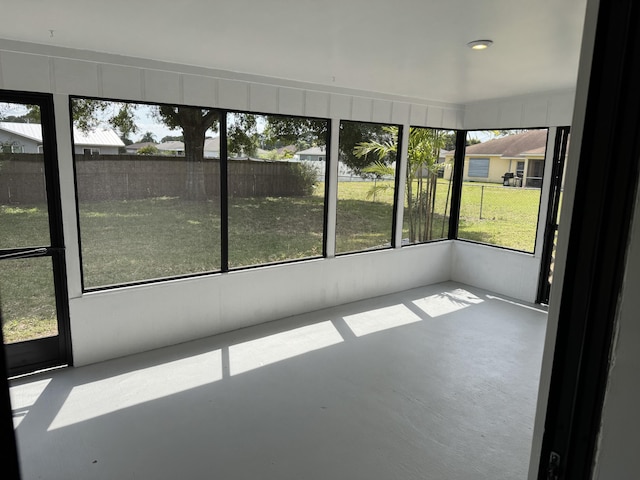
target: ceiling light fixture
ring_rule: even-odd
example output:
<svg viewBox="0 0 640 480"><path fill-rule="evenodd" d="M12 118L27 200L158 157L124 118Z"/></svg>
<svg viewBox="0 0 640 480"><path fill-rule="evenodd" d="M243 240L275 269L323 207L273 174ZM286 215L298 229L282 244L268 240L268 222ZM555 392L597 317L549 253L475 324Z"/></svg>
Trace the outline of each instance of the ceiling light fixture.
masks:
<svg viewBox="0 0 640 480"><path fill-rule="evenodd" d="M482 50L486 49L492 45L493 41L491 40L486 39L482 40L477 40L467 43L467 46L474 50Z"/></svg>

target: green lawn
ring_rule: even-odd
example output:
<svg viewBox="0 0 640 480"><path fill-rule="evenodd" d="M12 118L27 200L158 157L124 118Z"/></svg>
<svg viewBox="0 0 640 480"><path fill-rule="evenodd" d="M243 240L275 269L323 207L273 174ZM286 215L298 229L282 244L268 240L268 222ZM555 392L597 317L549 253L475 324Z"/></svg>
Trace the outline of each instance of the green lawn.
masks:
<svg viewBox="0 0 640 480"><path fill-rule="evenodd" d="M479 184L466 182L463 186L458 237L481 242L529 252L534 252L540 194L540 189L530 189L498 186L494 184Z"/></svg>
<svg viewBox="0 0 640 480"><path fill-rule="evenodd" d="M188 202L175 198L164 197L144 200L87 203L80 205L81 250L85 288L220 270L220 224L219 205L212 202ZM231 268L321 256L324 218L324 184L320 183L311 197L231 198L229 206L229 262ZM527 251L533 251L540 191L491 185L484 188L476 184L464 184L459 237ZM55 326L55 303L52 289L50 262L48 258L3 261L0 276L5 340L12 341L51 334ZM338 252L356 251L388 245L391 239L393 189L391 184L373 198L367 198L373 182L345 182L339 184L338 197L336 248ZM46 213L41 205L0 206L0 248L48 244ZM434 236L446 235L445 204L448 184L440 179L437 191ZM482 217L479 211L482 196Z"/></svg>

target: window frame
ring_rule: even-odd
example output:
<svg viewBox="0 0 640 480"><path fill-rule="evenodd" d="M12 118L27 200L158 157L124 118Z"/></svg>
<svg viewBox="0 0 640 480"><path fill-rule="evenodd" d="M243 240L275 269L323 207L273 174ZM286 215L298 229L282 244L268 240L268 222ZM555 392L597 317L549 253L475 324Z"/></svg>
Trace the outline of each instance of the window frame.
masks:
<svg viewBox="0 0 640 480"><path fill-rule="evenodd" d="M371 252L388 250L397 248L396 232L398 227L398 208L400 179L398 174L401 169L401 162L406 161L401 155L402 149L402 141L404 125L400 124L375 122L371 121L349 120L339 119L339 126L343 123L351 123L375 125L394 127L398 128L396 151L396 160L395 158L396 167L394 175L394 191L393 195L391 231L389 245L379 246L364 249L341 252L337 251L338 227L339 184L339 173L336 182L336 216L335 241L336 248L335 253L335 257ZM338 150L339 146L340 138L338 138ZM327 155L329 154L327 149Z"/></svg>
<svg viewBox="0 0 640 480"><path fill-rule="evenodd" d="M545 153L542 160L543 164L543 176L540 182L540 187L534 187L540 191L540 199L538 203L536 226L533 249L529 251L506 246L488 243L470 239L460 238L459 233L459 219L462 194L463 179L461 174L452 193L452 202L456 200L456 219L455 236L449 238L461 241L521 253L528 255L535 256L538 245L538 236L540 225L540 214L543 202L542 197L543 190L545 186L545 178L544 173L546 169L546 161L549 153L548 151L550 130L554 127L545 126L543 127L534 127L526 128L526 130L545 130L547 134L545 144ZM479 130L458 130L458 135L462 135L462 139L458 136L457 141L455 160L456 165L460 164L459 169L462 170L466 156L466 137L469 133L487 131L487 129ZM504 130L522 130L522 128L509 128ZM556 129L556 136L560 129Z"/></svg>
<svg viewBox="0 0 640 480"><path fill-rule="evenodd" d="M135 286L161 283L179 279L194 278L235 271L248 270L270 266L304 262L321 258L328 258L327 251L329 177L332 159L330 153L332 119L312 116L294 115L202 106L183 103L174 103L143 101L79 95L70 95L68 101L70 124L70 145L75 152L75 144L73 136L73 124L72 105L74 100L82 99L150 106L181 106L214 110L219 113L220 147L220 207L221 223L220 227L221 261L218 269L200 272L194 272L157 278L153 278L92 287L86 287L82 249L82 233L80 223L80 205L78 201L78 179L75 155L81 158L85 154L74 154L73 169L75 194L76 217L79 261L81 282L81 289L83 293L102 291ZM325 122L327 127L326 135L327 145L325 157L325 173L323 199L322 255L230 268L228 262L229 245L228 238L228 198L227 123L228 114L246 114L264 116L307 119Z"/></svg>

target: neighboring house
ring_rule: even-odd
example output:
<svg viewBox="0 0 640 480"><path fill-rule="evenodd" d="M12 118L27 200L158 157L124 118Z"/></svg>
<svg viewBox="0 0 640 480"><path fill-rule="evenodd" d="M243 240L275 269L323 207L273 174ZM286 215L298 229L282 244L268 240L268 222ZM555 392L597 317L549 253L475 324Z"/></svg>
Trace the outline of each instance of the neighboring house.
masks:
<svg viewBox="0 0 640 480"><path fill-rule="evenodd" d="M0 143L2 153L42 153L42 134L40 124L0 122Z"/></svg>
<svg viewBox="0 0 640 480"><path fill-rule="evenodd" d="M184 142L178 141L169 141L155 145L162 154L176 156L185 156L185 149ZM206 138L204 144L204 158L220 158L220 137Z"/></svg>
<svg viewBox="0 0 640 480"><path fill-rule="evenodd" d="M43 148L41 124L27 123L0 122L0 143L5 151L11 148L11 153L41 153ZM115 155L119 154L119 149L125 146L123 142L112 129L106 128L97 129L87 132L83 132L74 127L73 131L74 141L74 154L92 154Z"/></svg>
<svg viewBox="0 0 640 480"><path fill-rule="evenodd" d="M326 146L322 145L323 146L315 146L295 153L294 158L303 161L326 161Z"/></svg>
<svg viewBox="0 0 640 480"><path fill-rule="evenodd" d="M322 145L309 148L295 153L293 161L299 161L313 166L316 171L318 180L320 181L324 181L326 177L327 154L325 145ZM338 161L338 177L340 181L361 181L365 178L356 175L348 165L341 161Z"/></svg>
<svg viewBox="0 0 640 480"><path fill-rule="evenodd" d="M210 138L206 138L204 145L204 158L220 158L220 136Z"/></svg>
<svg viewBox="0 0 640 480"><path fill-rule="evenodd" d="M184 143L180 141L168 141L155 145L162 154L174 156L184 156L185 150Z"/></svg>
<svg viewBox="0 0 640 480"><path fill-rule="evenodd" d="M74 153L78 154L93 155L91 154L102 155L118 155L120 151L125 145L113 129L107 128L101 128L84 132L74 127L73 131L74 145Z"/></svg>
<svg viewBox="0 0 640 480"><path fill-rule="evenodd" d="M128 154L137 154L140 149L145 148L151 146L155 146L157 149L157 144L153 142L142 142L138 143L134 143L126 146L124 151Z"/></svg>
<svg viewBox="0 0 640 480"><path fill-rule="evenodd" d="M517 185L541 188L544 166L544 161L547 139L547 129L539 130L530 130L517 134L509 135L466 147L463 175L463 180L494 183L504 183L505 173L514 175L509 185ZM443 176L447 179L451 177L454 151L446 154L449 164Z"/></svg>

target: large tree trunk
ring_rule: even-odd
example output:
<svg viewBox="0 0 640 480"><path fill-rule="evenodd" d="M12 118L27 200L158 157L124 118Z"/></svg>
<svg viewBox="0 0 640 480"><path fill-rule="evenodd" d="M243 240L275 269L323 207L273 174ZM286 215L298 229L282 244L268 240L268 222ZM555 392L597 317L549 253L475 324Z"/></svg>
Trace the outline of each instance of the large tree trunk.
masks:
<svg viewBox="0 0 640 480"><path fill-rule="evenodd" d="M204 149L205 135L218 119L218 111L211 109L205 109L193 107L185 107L159 106L159 113L166 125L173 127L180 127L183 132L183 138L185 149L186 179L184 199L202 201L208 198L205 185L204 162Z"/></svg>
<svg viewBox="0 0 640 480"><path fill-rule="evenodd" d="M194 200L199 201L206 200L207 194L205 185L204 162L204 143L205 139L204 134L199 128L189 128L183 126L183 130L185 150L186 172L185 197L188 200Z"/></svg>

